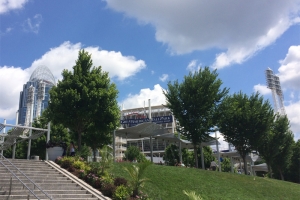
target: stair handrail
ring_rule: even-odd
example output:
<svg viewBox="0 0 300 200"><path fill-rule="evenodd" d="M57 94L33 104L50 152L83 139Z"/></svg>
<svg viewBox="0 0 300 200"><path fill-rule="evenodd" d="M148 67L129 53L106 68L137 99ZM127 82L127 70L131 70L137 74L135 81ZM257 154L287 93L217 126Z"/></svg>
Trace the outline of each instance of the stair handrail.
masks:
<svg viewBox="0 0 300 200"><path fill-rule="evenodd" d="M0 153L0 162L13 176L21 182L23 186L27 188L38 200L39 200L41 199L37 196L36 195L30 188L28 188L26 184L22 182L22 180L12 171L2 162L3 157L5 161L7 161L16 169L24 176L37 188L51 200L52 200L52 197L51 197L37 185L21 171L12 163L7 159Z"/></svg>

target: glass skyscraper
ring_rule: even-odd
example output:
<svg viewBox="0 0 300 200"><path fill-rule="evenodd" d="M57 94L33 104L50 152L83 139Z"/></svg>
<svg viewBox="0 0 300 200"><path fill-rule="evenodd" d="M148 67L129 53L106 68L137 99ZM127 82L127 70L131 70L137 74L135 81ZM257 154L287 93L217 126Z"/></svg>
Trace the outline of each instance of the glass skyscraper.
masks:
<svg viewBox="0 0 300 200"><path fill-rule="evenodd" d="M18 124L25 125L26 121L26 113L31 111L28 108L28 101L27 103L29 90L30 86L34 87L33 104L33 119L35 118L42 113L44 109L48 107L48 102L50 98L49 94L49 90L55 85L55 79L53 75L49 69L45 66L39 66L39 67L35 69L31 76L29 81L25 84L23 86L23 91L20 92L19 104L19 108L18 113L19 111L18 120ZM42 98L40 94L42 94ZM42 83L44 84L39 84Z"/></svg>

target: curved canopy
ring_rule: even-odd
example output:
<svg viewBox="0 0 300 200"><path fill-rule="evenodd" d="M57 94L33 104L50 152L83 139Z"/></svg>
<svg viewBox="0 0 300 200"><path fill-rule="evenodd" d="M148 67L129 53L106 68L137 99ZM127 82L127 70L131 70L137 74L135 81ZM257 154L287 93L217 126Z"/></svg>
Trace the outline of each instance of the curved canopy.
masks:
<svg viewBox="0 0 300 200"><path fill-rule="evenodd" d="M193 146L191 142L187 140L180 139L177 137L172 133L168 132L168 130L160 125L155 123L149 122L145 122L132 127L116 130L115 134L117 136L129 139L139 139L152 136L153 138L172 142L180 142L184 145L182 147L188 148L192 148ZM216 145L215 138L210 137L207 142L203 142L201 145L203 146Z"/></svg>

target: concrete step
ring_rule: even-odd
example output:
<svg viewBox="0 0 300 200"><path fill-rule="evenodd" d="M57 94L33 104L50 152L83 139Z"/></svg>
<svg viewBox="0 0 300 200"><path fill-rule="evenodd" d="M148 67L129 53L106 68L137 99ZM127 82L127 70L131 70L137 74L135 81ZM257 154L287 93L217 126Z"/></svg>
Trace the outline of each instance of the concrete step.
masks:
<svg viewBox="0 0 300 200"><path fill-rule="evenodd" d="M0 200L12 200L16 199L21 200L28 200L27 197L26 195L26 197L24 196L21 197L13 195L9 196L7 195L3 196L5 195L1 196L0 195ZM55 198L55 200L97 200L99 199L94 197L86 198L78 198L74 197L72 198L68 198L62 197L64 198ZM42 198L39 200L49 200L49 198ZM33 199L32 197L31 199Z"/></svg>
<svg viewBox="0 0 300 200"><path fill-rule="evenodd" d="M32 180L33 179L27 180L29 179L23 179L23 180L21 179L22 182L26 184L28 183L29 185L31 182L31 181L37 184L40 183L47 183L55 184L59 181L55 180L42 179L38 179ZM64 179L66 180L60 180L59 183L62 184L72 183L72 181L70 180ZM0 185L4 185L2 184L4 183L9 184L10 184L10 179L1 179L1 182L3 182L3 183L0 183ZM16 179L12 179L12 184L15 184L20 182L20 181Z"/></svg>
<svg viewBox="0 0 300 200"><path fill-rule="evenodd" d="M31 181L36 182L45 182L47 181L56 183L59 182L69 181L71 180L66 177L62 177L64 176L60 177L52 177L46 178L42 177L30 178ZM3 177L2 179L1 177L1 182L5 183L9 183L10 181L10 177ZM30 181L27 178L23 177L19 177L19 178L22 182L26 181ZM16 182L20 182L19 180L13 177L12 181L13 183Z"/></svg>
<svg viewBox="0 0 300 200"><path fill-rule="evenodd" d="M27 160L10 160L15 166L29 178L40 188L56 200L94 200L98 199L92 195L98 195L99 199L106 199L100 194L95 191L96 190L87 191L81 186L71 180L70 179L69 175L64 175L65 171L58 172L61 170L55 168L56 166L46 162L41 161ZM26 187L14 177L12 179L12 189L10 198L8 195L10 179L13 175L0 163L0 200L14 199L23 200L27 200L28 195L30 195L30 199L35 199L34 197ZM45 195L32 184L29 180L10 164L6 161L0 160L2 162L14 172L17 176L30 190L34 190L36 195L42 200L47 199Z"/></svg>
<svg viewBox="0 0 300 200"><path fill-rule="evenodd" d="M55 194L75 194L73 195L80 194L88 194L88 192L84 190L45 190L43 191L50 195ZM10 193L13 195L21 195L25 193L27 194L28 192L28 194L31 193L27 190L15 190ZM40 190L33 190L34 193L38 195L43 194ZM8 191L0 191L0 195L8 194L7 193Z"/></svg>
<svg viewBox="0 0 300 200"><path fill-rule="evenodd" d="M42 189L45 190L78 190L82 189L81 187L76 184L73 184L73 183L62 185L64 184L48 184L41 183L39 184L35 184L38 186ZM16 184L12 185L12 190L21 190L25 188L26 189L21 183ZM2 191L8 191L10 186L8 185L3 185L2 187ZM34 185L32 184L26 184L27 187L32 190L36 189Z"/></svg>
<svg viewBox="0 0 300 200"><path fill-rule="evenodd" d="M51 195L48 195L54 199L72 199L70 198L84 199L93 198L93 195L91 194L55 194ZM23 194L21 195L11 195L11 198L14 199L26 199L28 198L28 194ZM50 199L45 195L35 195L39 198ZM29 195L29 199L36 199L36 198L33 194ZM2 194L1 196L0 194L0 200L1 198ZM4 195L7 196L9 195Z"/></svg>

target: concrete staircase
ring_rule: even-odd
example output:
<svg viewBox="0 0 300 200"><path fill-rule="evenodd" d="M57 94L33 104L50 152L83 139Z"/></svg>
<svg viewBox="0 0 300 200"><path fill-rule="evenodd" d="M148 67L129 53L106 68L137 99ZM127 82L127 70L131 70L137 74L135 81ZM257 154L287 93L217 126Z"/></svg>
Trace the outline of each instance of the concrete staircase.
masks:
<svg viewBox="0 0 300 200"><path fill-rule="evenodd" d="M44 199L67 200L88 200L109 199L93 188L67 171L61 168L52 161L43 161L27 160L15 159L4 160L0 159L0 200L21 199L25 200L30 199ZM20 180L14 177L10 171L3 166L3 164L9 168ZM26 176L23 175L14 167L9 163L9 161L25 174ZM12 184L11 194L9 196L10 185L10 181ZM38 198L36 198L30 191L31 189ZM30 189L25 188L21 181L29 188ZM31 180L38 186L36 186L30 181ZM25 177L27 176L30 180L29 180Z"/></svg>

